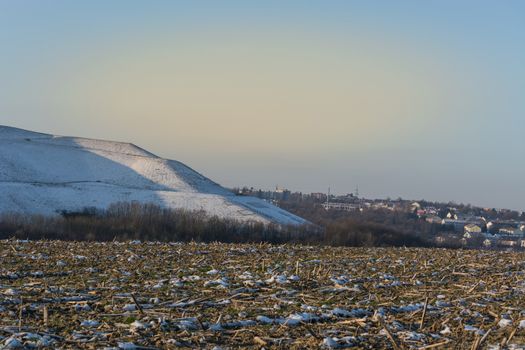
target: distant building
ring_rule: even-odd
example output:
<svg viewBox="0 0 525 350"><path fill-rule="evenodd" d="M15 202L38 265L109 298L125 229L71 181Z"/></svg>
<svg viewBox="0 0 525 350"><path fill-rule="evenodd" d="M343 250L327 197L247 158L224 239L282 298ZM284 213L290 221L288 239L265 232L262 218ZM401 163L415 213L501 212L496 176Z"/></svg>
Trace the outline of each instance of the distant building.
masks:
<svg viewBox="0 0 525 350"><path fill-rule="evenodd" d="M326 200L326 196L328 196L324 193L311 193L311 197L314 199L319 200Z"/></svg>
<svg viewBox="0 0 525 350"><path fill-rule="evenodd" d="M424 209L420 209L416 211L417 216L421 218L422 217L426 215L426 211Z"/></svg>
<svg viewBox="0 0 525 350"><path fill-rule="evenodd" d="M327 202L322 204L326 211L327 210L334 210L351 211L355 211L360 210L360 206L356 204L349 203L333 202Z"/></svg>
<svg viewBox="0 0 525 350"><path fill-rule="evenodd" d="M393 211L395 210L395 205L383 202L379 202L379 203L370 204L370 205L372 208L373 209L383 209Z"/></svg>
<svg viewBox="0 0 525 350"><path fill-rule="evenodd" d="M420 210L422 208L420 204L421 203L415 202L414 201L411 205L411 210L413 211Z"/></svg>
<svg viewBox="0 0 525 350"><path fill-rule="evenodd" d="M503 227L498 230L499 234L506 235L520 235L523 233L518 228L512 227Z"/></svg>
<svg viewBox="0 0 525 350"><path fill-rule="evenodd" d="M494 220L487 223L487 230L492 233L500 233L500 230L504 229L503 230L502 234L509 234L508 232L512 231L513 230L520 229L520 223L517 222L512 220Z"/></svg>
<svg viewBox="0 0 525 350"><path fill-rule="evenodd" d="M465 233L476 234L478 234L482 232L482 231L481 227L475 224L468 224L464 226L464 229Z"/></svg>
<svg viewBox="0 0 525 350"><path fill-rule="evenodd" d="M291 193L291 191L283 188L279 188L277 185L276 188L274 192L273 193L273 199L278 200L284 200L284 201L288 200L289 197Z"/></svg>
<svg viewBox="0 0 525 350"><path fill-rule="evenodd" d="M518 241L516 240L500 240L498 241L499 245L507 247L514 247L518 245Z"/></svg>
<svg viewBox="0 0 525 350"><path fill-rule="evenodd" d="M454 231L455 231L459 232L464 231L464 226L468 224L468 222L464 220L454 219L443 219L442 222L443 225L448 225L453 227Z"/></svg>
<svg viewBox="0 0 525 350"><path fill-rule="evenodd" d="M437 216L439 211L434 207L426 207L425 210L428 216L429 215L433 215Z"/></svg>

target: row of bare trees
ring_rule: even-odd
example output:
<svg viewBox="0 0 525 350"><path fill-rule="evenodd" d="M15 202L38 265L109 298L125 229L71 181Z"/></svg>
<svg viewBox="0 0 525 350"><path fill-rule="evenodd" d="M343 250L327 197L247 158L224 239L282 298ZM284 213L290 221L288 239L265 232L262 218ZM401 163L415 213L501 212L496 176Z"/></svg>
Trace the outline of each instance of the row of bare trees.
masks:
<svg viewBox="0 0 525 350"><path fill-rule="evenodd" d="M238 243L243 242L267 242L278 243L307 241L311 242L318 241L321 236L321 229L314 227L285 227L271 224L267 225L257 222L242 222L207 215L201 211L176 210L164 208L150 204L128 203L118 203L111 206L106 210L87 208L79 212L62 212L61 215L49 216L14 214L4 214L0 216L0 238L39 239L82 240L100 241L123 240L188 241L210 242L215 241Z"/></svg>
<svg viewBox="0 0 525 350"><path fill-rule="evenodd" d="M86 241L137 240L168 241L188 241L211 242L216 241L232 243L255 242L319 244L342 246L429 246L428 241L418 235L394 228L390 225L358 221L352 218L344 217L314 225L296 226L266 225L259 222L243 222L206 215L203 211L172 210L149 204L129 203L117 203L104 210L87 208L80 212L62 212L61 215L49 216L14 214L3 214L0 218L0 238L39 239L52 239Z"/></svg>

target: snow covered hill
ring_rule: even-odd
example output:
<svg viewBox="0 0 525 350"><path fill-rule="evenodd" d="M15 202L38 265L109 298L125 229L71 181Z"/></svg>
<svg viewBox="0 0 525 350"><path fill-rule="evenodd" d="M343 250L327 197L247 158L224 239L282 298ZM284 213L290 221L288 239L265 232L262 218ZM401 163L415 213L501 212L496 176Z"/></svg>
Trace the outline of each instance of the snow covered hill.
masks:
<svg viewBox="0 0 525 350"><path fill-rule="evenodd" d="M259 199L251 197L237 196L185 165L177 161L160 158L132 144L82 138L55 136L0 125L0 212L15 212L49 214L54 214L62 210L73 211L88 207L104 208L113 203L137 201L143 203L154 203L164 207L206 211L210 215L247 221L252 220L267 223L272 222L282 224L305 224L305 220Z"/></svg>

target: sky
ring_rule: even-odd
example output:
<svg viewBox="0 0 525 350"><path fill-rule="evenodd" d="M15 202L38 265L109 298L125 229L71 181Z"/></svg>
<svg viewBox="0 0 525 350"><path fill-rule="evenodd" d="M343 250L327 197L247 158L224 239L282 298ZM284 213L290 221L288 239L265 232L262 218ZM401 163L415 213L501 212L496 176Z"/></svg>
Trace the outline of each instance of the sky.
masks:
<svg viewBox="0 0 525 350"><path fill-rule="evenodd" d="M79 1L0 0L0 124L60 135L79 136L132 142L162 157L179 160L225 186L245 186L269 189L282 186L294 191L348 193L359 185L360 194L369 198L401 198L452 201L490 207L525 210L525 6L525 2L505 0L351 1L167 1L101 0Z"/></svg>

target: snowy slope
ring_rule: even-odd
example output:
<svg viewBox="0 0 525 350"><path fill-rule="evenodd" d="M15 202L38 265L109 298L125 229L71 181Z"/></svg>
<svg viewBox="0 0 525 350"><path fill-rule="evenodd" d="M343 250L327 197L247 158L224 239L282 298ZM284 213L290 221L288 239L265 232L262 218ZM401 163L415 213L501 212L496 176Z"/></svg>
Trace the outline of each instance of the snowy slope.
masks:
<svg viewBox="0 0 525 350"><path fill-rule="evenodd" d="M272 222L282 224L305 224L304 220L257 198L236 196L224 188L179 162L158 157L132 144L81 138L56 136L28 131L4 126L0 126L0 212L17 212L47 214L53 214L63 210L73 211L88 207L104 208L115 202L124 201L138 201L144 203L153 203L166 207L205 211L211 215L245 221L252 220L267 223Z"/></svg>

